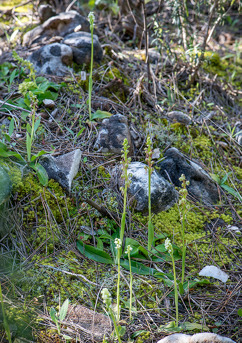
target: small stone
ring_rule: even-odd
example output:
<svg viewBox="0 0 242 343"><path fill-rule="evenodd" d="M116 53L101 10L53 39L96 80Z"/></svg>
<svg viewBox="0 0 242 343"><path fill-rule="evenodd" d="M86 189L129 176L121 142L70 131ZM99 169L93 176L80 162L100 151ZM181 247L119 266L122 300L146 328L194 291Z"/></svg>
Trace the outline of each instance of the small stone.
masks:
<svg viewBox="0 0 242 343"><path fill-rule="evenodd" d="M219 269L218 267L211 265L212 266L207 266L202 269L199 273L200 276L203 276L212 277L219 280L223 282L227 282L227 281L229 277L226 273Z"/></svg>
<svg viewBox="0 0 242 343"><path fill-rule="evenodd" d="M186 114L180 111L172 111L168 113L167 112L167 116L174 121L178 122L182 124L187 125L191 124L191 118Z"/></svg>
<svg viewBox="0 0 242 343"><path fill-rule="evenodd" d="M45 168L49 178L54 180L58 182L61 186L69 191L71 190L71 186L73 178L75 177L78 172L81 158L81 153L80 149L78 149L63 155L56 157L56 158L50 155L44 155L40 160L40 164Z"/></svg>
<svg viewBox="0 0 242 343"><path fill-rule="evenodd" d="M129 147L129 154L133 156L133 145L127 119L126 117L120 114L116 114L108 118L103 120L101 126L97 139L95 143L94 148L103 153L108 153L121 154L123 149L123 142L125 138L128 140Z"/></svg>
<svg viewBox="0 0 242 343"><path fill-rule="evenodd" d="M53 109L55 106L55 102L53 100L49 99L44 99L43 102L44 106L49 109Z"/></svg>

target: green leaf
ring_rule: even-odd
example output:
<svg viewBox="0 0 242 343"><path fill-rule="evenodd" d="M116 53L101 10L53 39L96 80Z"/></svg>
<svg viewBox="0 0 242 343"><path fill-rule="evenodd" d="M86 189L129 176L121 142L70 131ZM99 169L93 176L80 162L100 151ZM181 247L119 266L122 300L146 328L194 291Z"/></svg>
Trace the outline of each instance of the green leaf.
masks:
<svg viewBox="0 0 242 343"><path fill-rule="evenodd" d="M77 247L78 249L82 254L90 259L100 263L109 264L113 264L113 260L109 254L105 252L90 245L87 245L82 242L83 241L78 240L77 243Z"/></svg>
<svg viewBox="0 0 242 343"><path fill-rule="evenodd" d="M231 173L232 172L229 172L226 174L225 175L221 180L220 186L221 184L221 186L227 181L228 177Z"/></svg>
<svg viewBox="0 0 242 343"><path fill-rule="evenodd" d="M153 275L156 270L152 268L148 267L141 263L134 261L131 260L131 268L132 272L141 275ZM120 265L124 268L128 270L129 270L129 261L127 260L121 260Z"/></svg>
<svg viewBox="0 0 242 343"><path fill-rule="evenodd" d="M198 330L209 331L209 329L206 325L202 324L186 322L182 323L179 327L180 327L184 330L192 331L194 330Z"/></svg>
<svg viewBox="0 0 242 343"><path fill-rule="evenodd" d="M221 183L221 181L218 175L214 174L210 174L211 177L214 181L220 185Z"/></svg>
<svg viewBox="0 0 242 343"><path fill-rule="evenodd" d="M27 151L28 161L30 161L31 157L31 146L32 146L31 142L31 138L29 134L30 133L26 133L26 147Z"/></svg>
<svg viewBox="0 0 242 343"><path fill-rule="evenodd" d="M56 323L57 322L56 311L53 307L51 307L50 312L50 316L52 320L52 321Z"/></svg>
<svg viewBox="0 0 242 343"><path fill-rule="evenodd" d="M141 335L142 334L144 334L150 331L143 330L139 330L139 331L134 332L131 336L132 339L137 337Z"/></svg>
<svg viewBox="0 0 242 343"><path fill-rule="evenodd" d="M11 136L12 135L14 130L14 126L15 122L14 123L14 118L11 118L10 124L9 127L9 136Z"/></svg>
<svg viewBox="0 0 242 343"><path fill-rule="evenodd" d="M68 309L69 303L69 299L66 299L64 303L62 304L59 314L59 320L62 321L65 319Z"/></svg>
<svg viewBox="0 0 242 343"><path fill-rule="evenodd" d="M54 92L48 90L44 92L39 92L37 90L33 92L33 93L37 95L38 100L40 103L40 104L46 99L50 99L54 101L58 98L58 93Z"/></svg>
<svg viewBox="0 0 242 343"><path fill-rule="evenodd" d="M16 76L17 73L17 69L14 69L9 78L9 86L11 86L11 85L13 81ZM10 91L10 87L9 88Z"/></svg>
<svg viewBox="0 0 242 343"><path fill-rule="evenodd" d="M97 247L99 250L103 250L103 243L101 239L97 237L96 236L97 243Z"/></svg>
<svg viewBox="0 0 242 343"><path fill-rule="evenodd" d="M239 308L237 312L240 317L242 317L242 308Z"/></svg>
<svg viewBox="0 0 242 343"><path fill-rule="evenodd" d="M78 138L82 133L85 129L85 127L82 127L84 128L80 128L82 129L77 133L76 138Z"/></svg>
<svg viewBox="0 0 242 343"><path fill-rule="evenodd" d="M175 321L173 321L169 322L169 323L165 325L161 325L159 328L159 331L172 333L174 332L178 332L182 331L181 327L177 327Z"/></svg>
<svg viewBox="0 0 242 343"><path fill-rule="evenodd" d="M91 114L91 118L90 118L91 120L100 119L108 118L112 116L112 114L108 112L99 110L98 109L95 113Z"/></svg>
<svg viewBox="0 0 242 343"><path fill-rule="evenodd" d="M210 284L210 281L206 279L201 279L201 280L194 278L196 279L184 282L183 287L185 291L187 291L189 287L189 289L196 287L196 286L200 286Z"/></svg>
<svg viewBox="0 0 242 343"><path fill-rule="evenodd" d="M120 326L119 324L118 329L118 330L120 337L124 336L124 335L126 332L126 327L124 326Z"/></svg>
<svg viewBox="0 0 242 343"><path fill-rule="evenodd" d="M24 160L21 155L13 151L8 151L0 147L0 156L3 157L15 157L23 161L24 161Z"/></svg>
<svg viewBox="0 0 242 343"><path fill-rule="evenodd" d="M35 122L34 125L34 132L35 134L39 126L41 121L41 117L38 117Z"/></svg>
<svg viewBox="0 0 242 343"><path fill-rule="evenodd" d="M38 157L43 156L41 155L52 153L50 152L46 152L48 151L41 150L41 151L31 157L31 162L35 161Z"/></svg>
<svg viewBox="0 0 242 343"><path fill-rule="evenodd" d="M39 181L42 184L40 185L47 186L48 184L48 175L44 167L39 163L35 163L31 162L30 165L31 169L32 168L36 171Z"/></svg>
<svg viewBox="0 0 242 343"><path fill-rule="evenodd" d="M26 129L29 134L30 136L31 134L31 130L32 132L30 124L28 123L27 122Z"/></svg>
<svg viewBox="0 0 242 343"><path fill-rule="evenodd" d="M221 187L229 193L240 200L241 201L242 201L242 197L239 193L229 186L227 185L222 184Z"/></svg>

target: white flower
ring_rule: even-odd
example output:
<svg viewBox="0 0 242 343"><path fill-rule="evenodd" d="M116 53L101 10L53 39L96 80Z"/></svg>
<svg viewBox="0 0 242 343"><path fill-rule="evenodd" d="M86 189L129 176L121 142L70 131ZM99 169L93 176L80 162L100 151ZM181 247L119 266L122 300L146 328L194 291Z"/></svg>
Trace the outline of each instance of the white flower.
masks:
<svg viewBox="0 0 242 343"><path fill-rule="evenodd" d="M127 254L128 254L134 249L129 245L128 244L127 249L125 252Z"/></svg>
<svg viewBox="0 0 242 343"><path fill-rule="evenodd" d="M173 250L171 242L169 238L168 237L165 241L165 248L169 253L169 254L173 253Z"/></svg>
<svg viewBox="0 0 242 343"><path fill-rule="evenodd" d="M95 18L94 13L95 12L90 12L88 16L88 18L90 25L93 25L94 23Z"/></svg>
<svg viewBox="0 0 242 343"><path fill-rule="evenodd" d="M111 299L112 301L111 295L107 288L103 288L101 291L102 297L104 303L109 306L111 303Z"/></svg>
<svg viewBox="0 0 242 343"><path fill-rule="evenodd" d="M121 247L122 243L121 240L122 239L116 238L114 242L116 247L116 249L122 248Z"/></svg>

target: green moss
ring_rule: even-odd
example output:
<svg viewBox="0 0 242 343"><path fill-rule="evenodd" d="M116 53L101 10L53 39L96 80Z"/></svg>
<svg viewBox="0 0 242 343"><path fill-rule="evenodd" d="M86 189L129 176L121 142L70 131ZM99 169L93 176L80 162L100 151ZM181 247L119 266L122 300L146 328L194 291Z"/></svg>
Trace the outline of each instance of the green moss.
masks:
<svg viewBox="0 0 242 343"><path fill-rule="evenodd" d="M221 59L219 55L219 54L214 52L208 51L204 54L205 59L203 65L202 64L203 69L213 74L217 75L226 81L231 82L233 86L238 87L236 88L241 88L242 84L241 78L242 72L241 60L237 58L235 62L233 57Z"/></svg>

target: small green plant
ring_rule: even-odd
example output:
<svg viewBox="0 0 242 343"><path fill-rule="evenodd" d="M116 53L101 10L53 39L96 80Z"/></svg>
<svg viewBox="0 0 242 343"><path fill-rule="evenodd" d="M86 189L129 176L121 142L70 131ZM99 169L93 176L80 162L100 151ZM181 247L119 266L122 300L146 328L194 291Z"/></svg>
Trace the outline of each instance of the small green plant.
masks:
<svg viewBox="0 0 242 343"><path fill-rule="evenodd" d="M92 90L93 82L92 78L93 66L93 39L94 23L95 17L93 12L90 12L88 16L89 24L90 22L91 38L91 62L90 66L89 83L89 98L88 102L89 112L89 118L91 122L91 102Z"/></svg>
<svg viewBox="0 0 242 343"><path fill-rule="evenodd" d="M173 270L174 280L174 288L175 298L176 316L176 325L178 328L178 294L177 283L176 274L175 263L173 253L173 247L169 238L168 237L165 241L165 247L166 249L169 253L171 257L172 261Z"/></svg>
<svg viewBox="0 0 242 343"><path fill-rule="evenodd" d="M132 318L132 290L133 278L131 264L131 259L130 254L133 249L132 248L129 244L127 247L127 250L125 252L128 256L130 272L130 287L129 285L130 290L130 294L129 311L129 315L131 321Z"/></svg>
<svg viewBox="0 0 242 343"><path fill-rule="evenodd" d="M181 282L183 286L185 275L185 265L186 251L185 234L186 214L190 207L187 201L187 196L188 192L186 187L189 185L189 181L186 181L185 176L183 173L179 179L182 183L182 187L179 191L181 198L179 201L179 205L181 208L181 213L182 233L182 280Z"/></svg>
<svg viewBox="0 0 242 343"><path fill-rule="evenodd" d="M146 159L146 161L148 165L147 167L148 173L148 209L149 213L148 218L148 249L150 252L152 244L152 243L154 239L154 227L151 220L151 176L153 168L152 167L152 153L151 140L149 135L147 138Z"/></svg>
<svg viewBox="0 0 242 343"><path fill-rule="evenodd" d="M103 288L101 292L103 301L106 306L108 314L109 314L113 322L116 335L119 343L121 343L120 333L119 330L115 317L112 307L112 298L110 293L107 288Z"/></svg>
<svg viewBox="0 0 242 343"><path fill-rule="evenodd" d="M231 172L227 172L223 177L221 177L215 174L210 174L213 180L218 183L218 185L230 194L237 198L241 203L242 201L242 197L240 193L233 188L229 186L228 185L227 183L229 175L233 174Z"/></svg>
<svg viewBox="0 0 242 343"><path fill-rule="evenodd" d="M120 235L121 243L122 245L124 235L125 227L126 212L127 200L127 191L130 184L130 182L128 172L128 167L131 160L128 156L129 150L128 140L125 137L123 144L123 149L122 160L121 164L123 165L123 169L122 178L124 179L124 183L125 183L124 187L120 187L121 192L123 193L124 199L123 206L123 210L121 222L121 228Z"/></svg>
<svg viewBox="0 0 242 343"><path fill-rule="evenodd" d="M117 289L117 321L121 320L120 319L120 260L121 256L122 244L121 239L117 238L116 238L114 242L115 246L115 247L117 250L117 254L118 272Z"/></svg>
<svg viewBox="0 0 242 343"><path fill-rule="evenodd" d="M6 335L9 342L10 343L12 342L11 337L10 329L8 323L5 312L4 305L3 297L2 293L1 282L0 283L0 298L2 310L3 319L3 323Z"/></svg>
<svg viewBox="0 0 242 343"><path fill-rule="evenodd" d="M66 299L62 305L61 307L58 316L56 310L52 307L51 306L50 312L50 316L52 320L55 324L57 329L58 334L61 335L61 323L65 318L67 314L69 303L69 299ZM72 338L66 335L62 335L63 337L64 338L68 340Z"/></svg>

